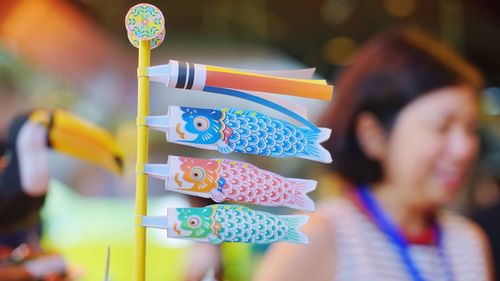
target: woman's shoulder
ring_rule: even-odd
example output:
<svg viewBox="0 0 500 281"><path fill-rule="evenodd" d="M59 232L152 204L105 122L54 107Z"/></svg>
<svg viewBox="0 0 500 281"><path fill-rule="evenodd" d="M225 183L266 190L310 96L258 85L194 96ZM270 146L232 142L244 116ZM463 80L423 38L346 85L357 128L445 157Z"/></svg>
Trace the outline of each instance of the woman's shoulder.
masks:
<svg viewBox="0 0 500 281"><path fill-rule="evenodd" d="M458 236L463 239L469 239L480 240L486 238L482 228L470 219L466 217L451 211L445 210L447 211L442 211L439 215L439 222L441 226L445 232L453 233L453 236L457 237Z"/></svg>
<svg viewBox="0 0 500 281"><path fill-rule="evenodd" d="M455 262L459 263L463 269L467 269L466 271L472 272L478 276L484 276L484 278L475 278L478 280L493 280L493 273L492 269L490 248L488 239L482 228L470 219L450 211L443 211L438 218L443 231L443 237L445 245ZM473 269L470 268L472 265Z"/></svg>
<svg viewBox="0 0 500 281"><path fill-rule="evenodd" d="M351 200L346 196L338 196L326 199L325 199L317 203L317 210L315 213L325 218L332 217L330 216L345 215L346 213L350 213L354 211L354 206Z"/></svg>
<svg viewBox="0 0 500 281"><path fill-rule="evenodd" d="M444 242L457 251L476 252L489 248L488 238L480 226L467 217L460 215L451 211L444 211L439 214L438 221L442 229Z"/></svg>
<svg viewBox="0 0 500 281"><path fill-rule="evenodd" d="M444 238L450 243L455 244L461 248L468 246L478 249L482 249L489 248L489 244L487 236L481 227L470 219L466 217L450 211L444 211L440 213L438 220L444 234Z"/></svg>
<svg viewBox="0 0 500 281"><path fill-rule="evenodd" d="M344 195L320 201L317 208L315 215L324 220L328 222L328 227L333 231L337 227L344 227L347 225L357 225L362 224L366 219L355 202L347 195Z"/></svg>

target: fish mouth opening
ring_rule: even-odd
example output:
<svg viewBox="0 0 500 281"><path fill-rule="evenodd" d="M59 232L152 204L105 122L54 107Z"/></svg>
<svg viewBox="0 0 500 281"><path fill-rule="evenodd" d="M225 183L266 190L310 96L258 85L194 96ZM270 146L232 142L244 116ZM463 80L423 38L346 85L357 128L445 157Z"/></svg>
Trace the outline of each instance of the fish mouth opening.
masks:
<svg viewBox="0 0 500 281"><path fill-rule="evenodd" d="M173 225L173 229L175 233L179 236L182 236L181 230L178 229L178 227L177 223L174 223Z"/></svg>
<svg viewBox="0 0 500 281"><path fill-rule="evenodd" d="M185 140L185 136L184 131L183 133L181 129L181 125L179 122L176 126L176 132L182 140Z"/></svg>
<svg viewBox="0 0 500 281"><path fill-rule="evenodd" d="M171 190L178 191L192 191L194 184L188 181L184 180L183 181L183 177L180 172L176 172L174 177L173 179L175 182L175 184Z"/></svg>
<svg viewBox="0 0 500 281"><path fill-rule="evenodd" d="M183 187L182 182L183 181L179 179L179 173L178 171L175 175L174 180L177 184L179 188L182 188Z"/></svg>

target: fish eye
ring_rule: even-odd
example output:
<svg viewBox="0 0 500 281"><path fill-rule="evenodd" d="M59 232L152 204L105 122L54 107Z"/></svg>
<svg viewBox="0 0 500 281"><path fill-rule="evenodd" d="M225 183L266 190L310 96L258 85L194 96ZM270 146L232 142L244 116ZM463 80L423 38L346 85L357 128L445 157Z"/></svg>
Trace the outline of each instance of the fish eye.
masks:
<svg viewBox="0 0 500 281"><path fill-rule="evenodd" d="M196 227L200 226L200 218L195 216L191 216L193 217L189 217L188 222L191 227Z"/></svg>
<svg viewBox="0 0 500 281"><path fill-rule="evenodd" d="M198 167L193 167L190 173L192 178L196 181L202 181L205 177L205 172L202 168Z"/></svg>
<svg viewBox="0 0 500 281"><path fill-rule="evenodd" d="M197 116L199 117L194 118L194 120L193 120L195 128L199 131L203 132L207 130L208 130L210 124L208 119L205 117Z"/></svg>

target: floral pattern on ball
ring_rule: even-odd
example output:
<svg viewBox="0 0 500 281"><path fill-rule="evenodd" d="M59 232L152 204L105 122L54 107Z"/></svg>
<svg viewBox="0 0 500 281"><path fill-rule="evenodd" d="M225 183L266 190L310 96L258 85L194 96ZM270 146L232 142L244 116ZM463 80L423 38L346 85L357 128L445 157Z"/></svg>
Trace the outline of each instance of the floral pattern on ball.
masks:
<svg viewBox="0 0 500 281"><path fill-rule="evenodd" d="M166 32L164 28L160 33L160 34L150 40L150 49L153 49L159 46L163 41L165 37ZM134 47L139 48L141 40L131 33L128 33L128 38L130 42Z"/></svg>
<svg viewBox="0 0 500 281"><path fill-rule="evenodd" d="M160 35L164 27L165 21L163 15L159 9L151 5L147 4L138 4L130 9L127 14L125 20L126 29L131 33L133 39L136 38L140 40L150 40Z"/></svg>

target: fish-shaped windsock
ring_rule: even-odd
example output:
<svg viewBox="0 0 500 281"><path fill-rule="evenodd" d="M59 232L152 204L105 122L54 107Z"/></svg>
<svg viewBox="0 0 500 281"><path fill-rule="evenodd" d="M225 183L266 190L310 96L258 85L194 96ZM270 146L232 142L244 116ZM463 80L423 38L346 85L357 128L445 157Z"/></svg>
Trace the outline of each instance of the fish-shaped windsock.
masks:
<svg viewBox="0 0 500 281"><path fill-rule="evenodd" d="M218 203L226 200L265 206L283 206L301 210L314 211L314 203L306 194L316 188L317 182L313 180L286 178L277 174L261 169L251 164L238 161L222 159L203 159L173 156L168 156L168 165L160 164L145 164L145 173L165 180L166 189L177 192L200 197L211 198Z"/></svg>
<svg viewBox="0 0 500 281"><path fill-rule="evenodd" d="M169 142L218 151L225 154L235 152L282 158L297 157L327 163L332 162L331 154L320 144L330 138L331 130L327 128L318 128L314 129L297 126L288 122L253 111L248 111L228 108L216 109L206 109L187 107L169 106L169 115L146 117L146 123L150 128L165 131Z"/></svg>
<svg viewBox="0 0 500 281"><path fill-rule="evenodd" d="M142 216L142 226L166 229L168 238L178 238L194 240L200 242L209 242L213 244L218 244L222 242L237 242L261 244L282 241L286 242L308 244L308 237L298 229L309 220L307 215L276 215L265 212L255 211L247 207L232 205L222 205L216 204L201 208L167 208L167 216Z"/></svg>

